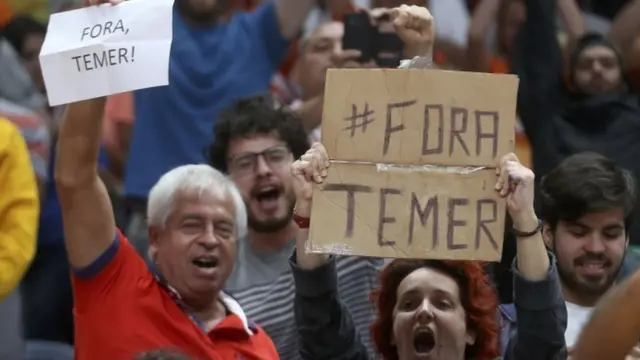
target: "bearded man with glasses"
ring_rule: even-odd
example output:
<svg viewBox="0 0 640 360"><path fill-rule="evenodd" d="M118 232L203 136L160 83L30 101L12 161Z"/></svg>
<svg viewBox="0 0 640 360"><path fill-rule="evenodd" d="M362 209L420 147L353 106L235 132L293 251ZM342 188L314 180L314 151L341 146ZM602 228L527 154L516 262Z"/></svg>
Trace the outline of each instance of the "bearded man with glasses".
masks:
<svg viewBox="0 0 640 360"><path fill-rule="evenodd" d="M210 148L209 155L211 165L221 171L227 173L240 191L247 208L249 229L247 238L239 239L236 260L233 271L226 283L224 290L236 299L249 317L265 330L274 342L282 360L296 360L300 358L293 304L295 291L295 286L288 260L295 246L296 217L293 211L295 196L292 186L291 164L309 149L308 138L299 118L292 112L275 104L271 96L255 96L240 100L222 113L215 126L213 144ZM365 343L370 346L368 326L375 316L369 300L369 294L378 285L377 270L382 260L350 257L343 257L338 260L338 285L343 295L342 299L352 314Z"/></svg>

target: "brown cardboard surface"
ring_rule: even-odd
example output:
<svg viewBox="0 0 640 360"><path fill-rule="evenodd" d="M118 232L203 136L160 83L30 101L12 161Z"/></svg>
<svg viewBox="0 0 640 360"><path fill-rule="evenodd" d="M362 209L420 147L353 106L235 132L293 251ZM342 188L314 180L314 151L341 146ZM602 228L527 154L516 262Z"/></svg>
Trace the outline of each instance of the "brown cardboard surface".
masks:
<svg viewBox="0 0 640 360"><path fill-rule="evenodd" d="M308 248L312 252L392 258L468 259L491 261L498 261L501 257L504 227L505 202L497 197L494 188L496 175L494 169L484 169L465 174L442 171L408 171L403 169L378 171L375 164L355 164L333 163L323 184L314 189L314 199ZM350 205L348 188L354 189Z"/></svg>
<svg viewBox="0 0 640 360"><path fill-rule="evenodd" d="M495 167L502 156L514 150L516 103L518 80L516 76L433 70L343 69L328 71L323 112L322 141L332 162L327 179L322 185L314 188L311 226L307 250L313 252L358 255L391 258L467 259L497 261L501 258L506 204L495 191Z"/></svg>
<svg viewBox="0 0 640 360"><path fill-rule="evenodd" d="M383 69L351 70L332 69L327 72L322 125L322 142L332 159L384 163L495 166L500 157L513 150L518 78L512 75L430 70Z"/></svg>

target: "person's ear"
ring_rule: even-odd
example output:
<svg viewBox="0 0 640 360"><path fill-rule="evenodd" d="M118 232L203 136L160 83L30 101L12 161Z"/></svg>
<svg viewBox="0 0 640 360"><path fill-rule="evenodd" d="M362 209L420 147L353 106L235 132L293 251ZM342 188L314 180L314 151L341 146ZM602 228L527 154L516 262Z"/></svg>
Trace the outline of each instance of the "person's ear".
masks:
<svg viewBox="0 0 640 360"><path fill-rule="evenodd" d="M629 238L628 231L627 233L625 229L626 234L625 237L625 251L628 248L629 244Z"/></svg>
<svg viewBox="0 0 640 360"><path fill-rule="evenodd" d="M477 334L475 331L467 329L466 339L466 343L470 346L475 344L477 338Z"/></svg>
<svg viewBox="0 0 640 360"><path fill-rule="evenodd" d="M151 263L155 264L157 259L158 253L158 246L160 234L159 230L153 226L149 226L148 231L149 247L147 253L148 258L151 262Z"/></svg>

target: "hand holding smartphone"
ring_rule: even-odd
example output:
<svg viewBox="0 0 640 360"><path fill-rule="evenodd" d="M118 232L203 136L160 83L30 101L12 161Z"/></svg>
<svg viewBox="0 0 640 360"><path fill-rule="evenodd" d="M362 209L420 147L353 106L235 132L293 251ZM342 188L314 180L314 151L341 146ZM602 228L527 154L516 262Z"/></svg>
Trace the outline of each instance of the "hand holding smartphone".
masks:
<svg viewBox="0 0 640 360"><path fill-rule="evenodd" d="M393 32L385 31L381 32L378 26L381 23L390 22L390 17L386 13L373 20L367 12L357 12L345 15L344 20L345 29L343 39L343 49L348 50L357 50L361 52L361 56L359 62L364 63L374 60L381 67L397 67L402 58L403 44L399 37Z"/></svg>

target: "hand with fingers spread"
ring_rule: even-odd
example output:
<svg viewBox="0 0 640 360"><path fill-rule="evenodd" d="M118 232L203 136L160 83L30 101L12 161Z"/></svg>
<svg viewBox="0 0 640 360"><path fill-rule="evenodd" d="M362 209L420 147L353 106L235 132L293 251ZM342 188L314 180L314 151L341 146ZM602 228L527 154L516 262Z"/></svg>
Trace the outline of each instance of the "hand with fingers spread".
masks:
<svg viewBox="0 0 640 360"><path fill-rule="evenodd" d="M419 6L413 6L403 5L393 9L389 12L396 32L405 45L405 56L409 57L420 56L431 57L433 52L433 47L435 40L435 26L433 17L427 8Z"/></svg>
<svg viewBox="0 0 640 360"><path fill-rule="evenodd" d="M301 158L293 163L292 168L292 173L294 178L293 187L296 197L296 214L305 217L310 217L313 188L313 184L321 184L327 176L330 163L326 150L321 143L315 143Z"/></svg>
<svg viewBox="0 0 640 360"><path fill-rule="evenodd" d="M522 164L515 154L511 153L504 156L496 170L496 174L498 177L495 188L503 198L506 198L508 212L512 218L515 226L522 221L527 224L531 223L531 219L535 218L534 203L534 181L535 177L533 172Z"/></svg>

